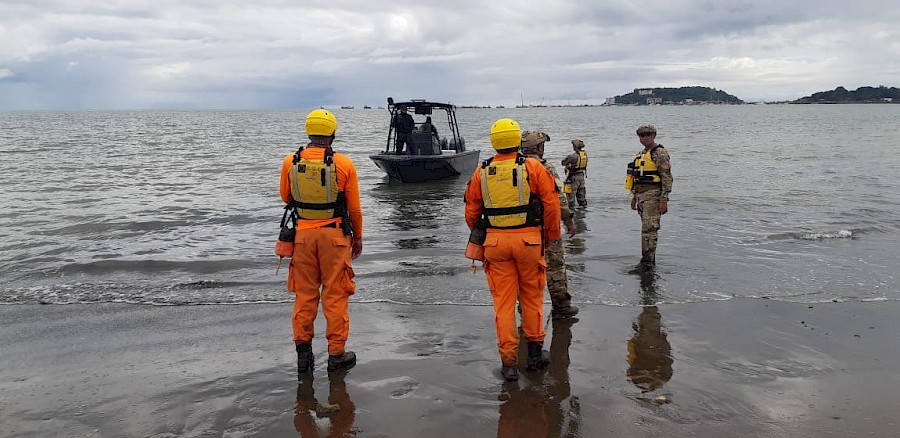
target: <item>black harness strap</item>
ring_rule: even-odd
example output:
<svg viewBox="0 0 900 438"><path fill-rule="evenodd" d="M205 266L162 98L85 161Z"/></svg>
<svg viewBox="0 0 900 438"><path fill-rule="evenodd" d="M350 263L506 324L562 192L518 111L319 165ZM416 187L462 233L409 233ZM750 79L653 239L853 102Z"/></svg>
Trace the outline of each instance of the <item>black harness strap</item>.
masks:
<svg viewBox="0 0 900 438"><path fill-rule="evenodd" d="M490 208L483 208L484 213L488 216L497 216L514 214L527 213L532 210L530 204L526 204L526 205L510 207Z"/></svg>

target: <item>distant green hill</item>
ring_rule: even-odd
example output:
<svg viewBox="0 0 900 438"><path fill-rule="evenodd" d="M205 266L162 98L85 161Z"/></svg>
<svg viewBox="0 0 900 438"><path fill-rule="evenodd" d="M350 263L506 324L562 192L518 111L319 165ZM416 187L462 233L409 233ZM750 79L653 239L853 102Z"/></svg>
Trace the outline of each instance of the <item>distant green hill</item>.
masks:
<svg viewBox="0 0 900 438"><path fill-rule="evenodd" d="M814 103L883 103L887 102L896 103L900 103L900 89L893 87L888 88L883 86L875 87L861 87L853 91L848 91L844 87L840 86L831 91L818 92L806 97L801 98L791 102L799 104Z"/></svg>
<svg viewBox="0 0 900 438"><path fill-rule="evenodd" d="M695 86L691 87L669 88L639 88L630 93L614 97L615 101L607 103L622 105L682 104L705 104L709 103L724 104L744 104L742 100L723 91L707 87Z"/></svg>

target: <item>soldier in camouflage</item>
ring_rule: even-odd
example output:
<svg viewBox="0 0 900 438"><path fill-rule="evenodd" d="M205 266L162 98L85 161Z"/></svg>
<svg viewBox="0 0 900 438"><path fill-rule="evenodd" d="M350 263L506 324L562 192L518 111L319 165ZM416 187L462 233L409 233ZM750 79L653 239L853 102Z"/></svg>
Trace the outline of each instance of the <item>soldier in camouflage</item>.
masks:
<svg viewBox="0 0 900 438"><path fill-rule="evenodd" d="M584 207L587 205L586 194L586 187L585 174L588 161L587 155L584 151L585 143L580 139L572 139L571 143L574 152L564 158L561 164L565 167L567 176L565 183L571 188L568 194L570 210L574 210L576 199L579 206Z"/></svg>
<svg viewBox="0 0 900 438"><path fill-rule="evenodd" d="M663 146L655 142L656 134L656 128L652 125L643 125L636 130L640 143L645 147L633 161L633 182L630 188L633 195L631 202L631 208L638 211L642 221L642 257L638 268L652 268L655 264L655 259L660 221L660 217L668 211L668 199L673 183L669 154Z"/></svg>
<svg viewBox="0 0 900 438"><path fill-rule="evenodd" d="M571 304L571 296L568 292L566 270L564 258L564 249L560 240L553 242L546 247L545 255L547 263L547 282L552 304L551 314L553 319L561 319L575 316L578 312L578 308ZM562 220L570 236L576 232L571 210L568 206L567 196L563 191L559 176L554 167L543 158L545 142L551 140L548 135L539 131L525 131L522 135L522 151L525 155L539 160L554 178L556 182L556 187L559 194Z"/></svg>

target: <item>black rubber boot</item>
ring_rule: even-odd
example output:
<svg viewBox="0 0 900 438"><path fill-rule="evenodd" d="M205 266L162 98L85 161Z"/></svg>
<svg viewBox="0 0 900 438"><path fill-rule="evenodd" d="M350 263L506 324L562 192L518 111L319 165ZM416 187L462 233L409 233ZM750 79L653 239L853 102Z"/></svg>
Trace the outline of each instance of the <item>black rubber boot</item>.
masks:
<svg viewBox="0 0 900 438"><path fill-rule="evenodd" d="M643 265L644 267L651 268L655 266L655 249L651 251L642 252L642 257L640 261L639 265Z"/></svg>
<svg viewBox="0 0 900 438"><path fill-rule="evenodd" d="M298 357L297 363L298 371L298 376L312 373L314 369L314 356L311 348L311 344L306 343L302 344L296 344L296 349Z"/></svg>
<svg viewBox="0 0 900 438"><path fill-rule="evenodd" d="M655 263L647 261L642 258L640 262L631 270L628 272L631 274L636 274L641 275L654 272Z"/></svg>
<svg viewBox="0 0 900 438"><path fill-rule="evenodd" d="M354 352L350 351L346 351L341 355L333 356L329 356L327 370L328 372L332 372L340 370L350 369L356 365L356 356Z"/></svg>
<svg viewBox="0 0 900 438"><path fill-rule="evenodd" d="M527 346L528 350L528 355L526 371L533 371L546 368L549 364L550 360L550 355L548 351L542 349L542 344L534 342L528 342Z"/></svg>
<svg viewBox="0 0 900 438"><path fill-rule="evenodd" d="M553 307L551 311L551 316L553 320L557 320L562 319L569 318L573 317L577 315L579 311L578 307L574 306L569 301L557 307Z"/></svg>
<svg viewBox="0 0 900 438"><path fill-rule="evenodd" d="M501 369L501 374L506 381L517 381L519 378L517 367L514 365L503 365Z"/></svg>

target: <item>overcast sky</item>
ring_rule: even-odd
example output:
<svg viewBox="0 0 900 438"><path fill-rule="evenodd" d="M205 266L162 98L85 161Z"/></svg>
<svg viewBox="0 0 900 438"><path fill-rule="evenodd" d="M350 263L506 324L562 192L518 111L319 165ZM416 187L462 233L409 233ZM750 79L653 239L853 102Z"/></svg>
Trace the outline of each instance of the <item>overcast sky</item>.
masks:
<svg viewBox="0 0 900 438"><path fill-rule="evenodd" d="M638 87L710 86L748 101L793 99L840 86L900 86L900 7L888 0L733 0L653 0L575 1L539 0L492 2L469 0L426 1L338 0L319 2L296 0L0 0L0 110L21 109L215 108L301 108L342 105L385 105L386 96L448 101L458 105L601 103L608 97L627 93Z"/></svg>

